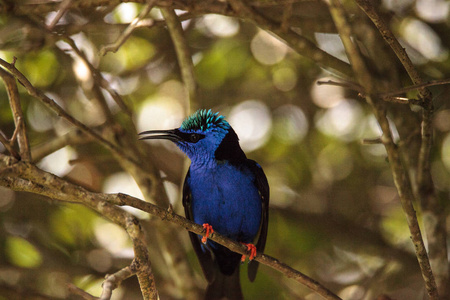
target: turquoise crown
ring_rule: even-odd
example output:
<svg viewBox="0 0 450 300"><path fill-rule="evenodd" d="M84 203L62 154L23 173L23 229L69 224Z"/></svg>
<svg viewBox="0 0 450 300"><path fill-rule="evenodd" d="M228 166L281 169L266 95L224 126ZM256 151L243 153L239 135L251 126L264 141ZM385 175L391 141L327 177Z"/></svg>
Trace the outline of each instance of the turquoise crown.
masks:
<svg viewBox="0 0 450 300"><path fill-rule="evenodd" d="M207 131L215 127L221 128L227 131L230 127L229 123L225 120L224 116L218 114L218 112L214 113L210 110L200 109L190 116L183 121L181 125L181 129L187 131L192 130L196 131L199 130L203 131Z"/></svg>

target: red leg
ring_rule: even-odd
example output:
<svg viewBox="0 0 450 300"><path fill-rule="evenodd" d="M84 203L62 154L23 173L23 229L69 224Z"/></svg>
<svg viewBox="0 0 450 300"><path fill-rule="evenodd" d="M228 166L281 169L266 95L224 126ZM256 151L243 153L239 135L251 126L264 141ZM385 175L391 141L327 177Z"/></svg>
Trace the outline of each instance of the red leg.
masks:
<svg viewBox="0 0 450 300"><path fill-rule="evenodd" d="M202 225L206 232L204 237L203 235L202 242L204 244L206 244L207 239L214 231L211 225L210 225L206 223Z"/></svg>
<svg viewBox="0 0 450 300"><path fill-rule="evenodd" d="M249 258L250 261L254 259L257 253L257 251L256 246L250 243L249 244L243 243L241 243L247 246L247 251L250 253ZM242 255L241 262L244 262L246 258L246 255Z"/></svg>

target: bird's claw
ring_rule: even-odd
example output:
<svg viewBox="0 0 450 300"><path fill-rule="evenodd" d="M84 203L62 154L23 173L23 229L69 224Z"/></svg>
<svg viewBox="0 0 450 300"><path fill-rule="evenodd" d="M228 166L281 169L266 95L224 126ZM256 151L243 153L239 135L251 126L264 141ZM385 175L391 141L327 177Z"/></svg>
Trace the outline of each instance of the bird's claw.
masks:
<svg viewBox="0 0 450 300"><path fill-rule="evenodd" d="M206 232L201 241L202 241L203 244L206 244L207 240L208 237L212 234L213 234L214 231L212 226L207 223L206 223L202 225L204 226L203 227Z"/></svg>
<svg viewBox="0 0 450 300"><path fill-rule="evenodd" d="M257 251L256 246L250 243L249 244L243 243L246 247L247 245L247 250L250 254L249 255L249 261L253 260L255 257L257 253ZM241 260L241 262L245 262L246 256L247 255L242 255Z"/></svg>

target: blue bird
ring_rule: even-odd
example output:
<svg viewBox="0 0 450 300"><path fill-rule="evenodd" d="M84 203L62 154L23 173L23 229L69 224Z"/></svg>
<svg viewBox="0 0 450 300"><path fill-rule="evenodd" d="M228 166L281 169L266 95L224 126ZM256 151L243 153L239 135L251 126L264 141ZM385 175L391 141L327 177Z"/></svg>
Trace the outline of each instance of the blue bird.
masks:
<svg viewBox="0 0 450 300"><path fill-rule="evenodd" d="M183 193L183 204L187 218L198 224L202 224L206 231L205 237L189 232L191 241L198 258L204 274L208 282L205 299L243 299L239 275L239 268L241 260L245 260L245 256L235 253L224 247L206 238L214 230L229 238L247 245L250 252L248 272L249 281L254 281L259 263L252 260L257 252L263 252L265 247L268 225L269 186L265 175L260 165L254 161L247 158L240 146L238 136L223 116L208 110L199 110L183 121L180 128L171 130L159 130L147 131L140 133L145 135L140 139L166 139L175 143L192 161L184 182Z"/></svg>

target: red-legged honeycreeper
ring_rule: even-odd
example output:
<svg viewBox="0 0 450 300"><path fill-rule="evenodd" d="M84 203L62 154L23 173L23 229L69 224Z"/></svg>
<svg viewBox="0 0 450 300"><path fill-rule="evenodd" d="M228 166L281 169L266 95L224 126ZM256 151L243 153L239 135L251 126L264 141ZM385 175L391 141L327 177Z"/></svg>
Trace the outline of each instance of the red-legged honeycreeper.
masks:
<svg viewBox="0 0 450 300"><path fill-rule="evenodd" d="M179 129L147 131L140 133L142 139L166 139L175 143L192 161L184 182L183 193L183 201L186 217L198 224L203 225L206 230L206 237L214 230L231 239L248 245L249 250L263 252L266 241L268 221L269 186L265 175L260 165L254 161L247 158L240 146L238 136L223 116L208 110L199 110L184 121ZM205 299L243 299L242 291L240 286L239 271L241 256L212 241L193 233L189 232L191 241L205 276L208 282ZM248 277L250 281L254 281L258 267L258 262L250 261L248 268ZM250 256L250 260L254 258L255 251Z"/></svg>

